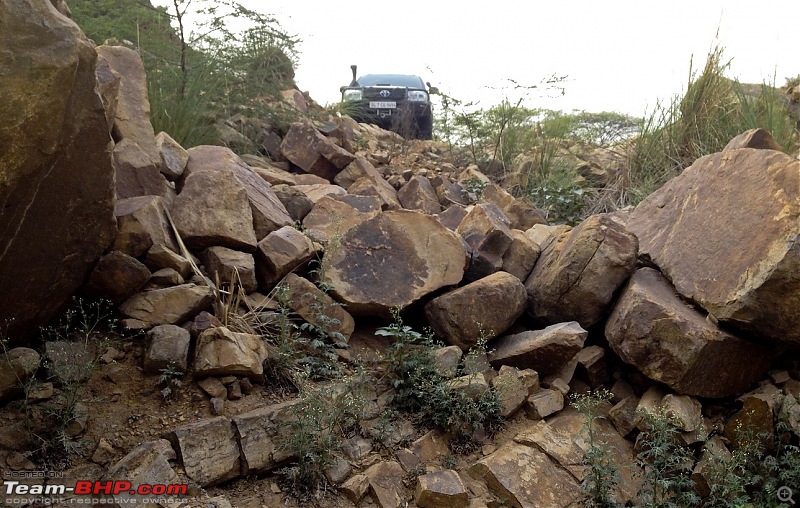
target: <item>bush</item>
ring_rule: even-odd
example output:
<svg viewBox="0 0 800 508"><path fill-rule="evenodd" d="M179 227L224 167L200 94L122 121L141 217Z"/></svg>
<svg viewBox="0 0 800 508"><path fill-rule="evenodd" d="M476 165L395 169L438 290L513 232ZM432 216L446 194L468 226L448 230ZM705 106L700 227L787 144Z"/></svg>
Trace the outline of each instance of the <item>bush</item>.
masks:
<svg viewBox="0 0 800 508"><path fill-rule="evenodd" d="M502 425L501 405L497 396L493 390L475 398L469 396L463 391L454 389L450 381L439 374L434 362L434 351L440 347L434 340L431 332L422 334L403 324L399 309L394 309L394 321L390 326L379 329L375 334L393 338L394 342L387 348L385 359L391 385L395 390L393 404L397 409L410 413L417 413L424 425L441 429L449 433L451 450L465 452L475 449L477 432L492 433Z"/></svg>

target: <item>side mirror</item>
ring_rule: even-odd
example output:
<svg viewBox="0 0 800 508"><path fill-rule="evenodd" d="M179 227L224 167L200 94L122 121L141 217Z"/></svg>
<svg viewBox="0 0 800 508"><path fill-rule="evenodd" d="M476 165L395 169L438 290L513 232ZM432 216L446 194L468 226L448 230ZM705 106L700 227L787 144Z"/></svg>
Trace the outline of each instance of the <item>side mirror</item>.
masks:
<svg viewBox="0 0 800 508"><path fill-rule="evenodd" d="M343 93L344 91L347 87L348 86L340 86L340 93Z"/></svg>
<svg viewBox="0 0 800 508"><path fill-rule="evenodd" d="M429 90L429 94L434 95L436 95L440 93L438 88L431 85L430 82L426 82L426 86L427 85Z"/></svg>

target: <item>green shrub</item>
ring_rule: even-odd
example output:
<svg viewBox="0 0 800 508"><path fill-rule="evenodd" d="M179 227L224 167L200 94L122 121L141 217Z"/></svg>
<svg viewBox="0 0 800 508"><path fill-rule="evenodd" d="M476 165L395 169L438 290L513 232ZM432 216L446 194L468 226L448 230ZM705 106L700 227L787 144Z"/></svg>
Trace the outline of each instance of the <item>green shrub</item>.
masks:
<svg viewBox="0 0 800 508"><path fill-rule="evenodd" d="M619 505L614 501L612 493L619 483L619 477L616 465L611 459L611 452L607 443L600 439L595 428L595 421L602 416L601 408L611 400L613 395L607 389L594 392L571 395L572 400L571 405L582 413L584 420L584 425L582 430L588 447L584 454L583 463L587 468L581 485L584 491L588 493L590 497L586 502L586 506L601 508L611 508Z"/></svg>
<svg viewBox="0 0 800 508"><path fill-rule="evenodd" d="M376 331L376 335L391 337L394 342L387 347L385 359L391 386L394 390L393 404L398 410L419 414L422 424L449 432L451 449L464 453L473 449L477 432L492 433L502 425L501 404L493 389L473 399L462 390L456 390L449 380L439 374L434 362L434 351L441 346L434 341L432 332L422 334L403 324L399 309L394 309L394 320L392 324Z"/></svg>
<svg viewBox="0 0 800 508"><path fill-rule="evenodd" d="M365 400L361 395L366 379L363 372L349 377L338 384L319 388L302 381L299 400L293 408L294 416L288 424L290 433L277 445L279 449L290 453L294 458L291 464L277 471L284 479L290 491L301 500L306 500L317 496L327 485L325 470L334 463L335 453L340 449L342 440L357 433L359 429L359 421L363 418Z"/></svg>
<svg viewBox="0 0 800 508"><path fill-rule="evenodd" d="M691 477L694 464L694 456L691 450L681 445L678 440L679 429L677 420L660 407L657 411L640 411L646 429L639 436L640 451L637 456L637 463L643 470L644 481L640 495L645 508L681 508L698 505L700 500Z"/></svg>

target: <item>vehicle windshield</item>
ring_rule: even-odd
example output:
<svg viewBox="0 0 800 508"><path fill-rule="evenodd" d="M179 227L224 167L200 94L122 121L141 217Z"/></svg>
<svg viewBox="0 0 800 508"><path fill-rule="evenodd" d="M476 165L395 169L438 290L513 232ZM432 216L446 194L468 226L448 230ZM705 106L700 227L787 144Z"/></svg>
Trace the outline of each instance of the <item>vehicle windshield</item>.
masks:
<svg viewBox="0 0 800 508"><path fill-rule="evenodd" d="M420 77L411 75L389 74L369 74L361 77L357 80L360 86L396 86L412 88L424 89L425 87Z"/></svg>

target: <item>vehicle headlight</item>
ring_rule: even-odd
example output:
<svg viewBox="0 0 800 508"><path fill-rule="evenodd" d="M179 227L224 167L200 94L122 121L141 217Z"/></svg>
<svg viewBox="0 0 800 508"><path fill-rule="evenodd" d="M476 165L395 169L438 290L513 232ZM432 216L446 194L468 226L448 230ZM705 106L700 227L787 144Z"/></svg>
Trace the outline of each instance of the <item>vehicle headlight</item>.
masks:
<svg viewBox="0 0 800 508"><path fill-rule="evenodd" d="M407 91L407 98L409 101L422 102L428 102L428 94L423 91Z"/></svg>
<svg viewBox="0 0 800 508"><path fill-rule="evenodd" d="M362 99L362 91L355 89L351 89L349 90L344 90L343 92L342 99L345 101L353 101Z"/></svg>

